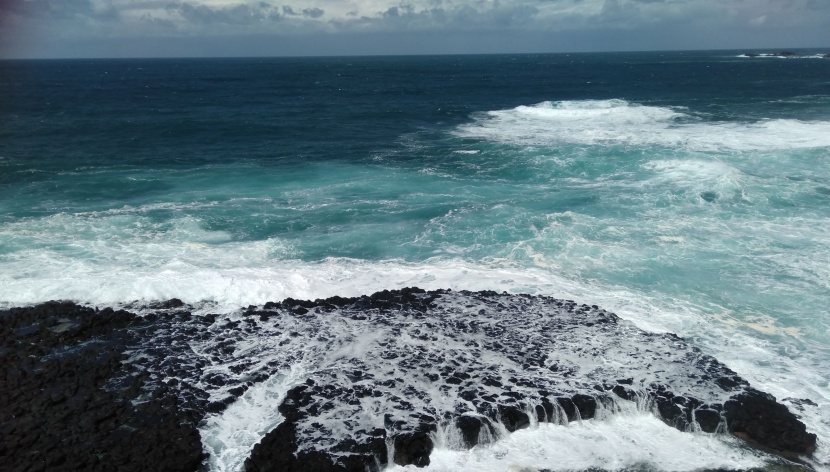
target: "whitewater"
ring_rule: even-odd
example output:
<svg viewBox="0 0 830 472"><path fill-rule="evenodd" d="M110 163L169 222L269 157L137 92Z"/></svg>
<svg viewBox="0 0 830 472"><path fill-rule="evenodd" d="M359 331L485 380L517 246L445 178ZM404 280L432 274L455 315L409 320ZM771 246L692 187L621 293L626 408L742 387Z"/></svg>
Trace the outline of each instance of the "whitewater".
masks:
<svg viewBox="0 0 830 472"><path fill-rule="evenodd" d="M830 311L830 86L826 79L830 61L768 58L749 59L711 52L650 54L276 60L111 62L43 64L1 63L13 77L0 85L15 97L0 110L5 125L0 133L0 308L57 300L138 310L150 303L179 297L198 313L238 317L239 308L278 300L355 296L397 288L490 290L551 296L605 308L647 332L675 333L791 408L820 440L809 466L830 471ZM779 460L727 436L674 430L643 409L629 405L614 414L567 424L539 424L467 451L443 435L425 471L658 470L775 468ZM312 345L306 357L289 371L252 387L224 412L207 417L201 431L211 471L238 471L256 443L282 420L272 404L318 367ZM393 465L389 471L417 470ZM85 100L72 94L88 89Z"/></svg>

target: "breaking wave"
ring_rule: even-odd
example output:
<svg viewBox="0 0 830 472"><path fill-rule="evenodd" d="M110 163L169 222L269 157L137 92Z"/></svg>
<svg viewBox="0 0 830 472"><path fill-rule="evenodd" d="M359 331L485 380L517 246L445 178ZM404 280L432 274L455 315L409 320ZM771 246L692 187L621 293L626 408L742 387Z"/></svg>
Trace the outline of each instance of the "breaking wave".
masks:
<svg viewBox="0 0 830 472"><path fill-rule="evenodd" d="M566 144L589 145L659 146L705 152L720 151L755 151L830 147L830 121L804 121L789 119L771 119L752 122L731 122L711 121L684 108L659 107L634 103L619 99L612 100L548 101L534 105L476 114L472 123L461 126L456 131L459 136L479 138L510 144L540 146L556 146Z"/></svg>

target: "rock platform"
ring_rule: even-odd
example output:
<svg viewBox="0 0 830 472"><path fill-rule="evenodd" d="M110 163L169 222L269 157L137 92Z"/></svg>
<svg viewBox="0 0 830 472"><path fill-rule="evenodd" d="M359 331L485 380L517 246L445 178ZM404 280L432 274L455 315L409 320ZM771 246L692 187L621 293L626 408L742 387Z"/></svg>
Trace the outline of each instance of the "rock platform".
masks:
<svg viewBox="0 0 830 472"><path fill-rule="evenodd" d="M627 406L650 411L678 430L730 434L791 459L812 453L817 440L793 414L771 396L757 390L724 365L675 335L647 333L599 307L539 296L410 288L360 297L309 301L288 299L227 314L196 315L179 300L121 310L98 310L63 301L0 312L0 461L6 470L148 470L197 471L208 462L198 429L208 415L220 415L241 397L292 371L297 379L270 406L283 416L252 450L243 467L250 471L378 471L388 464L427 466L437 433L451 438L455 447L473 447L541 422L563 423L613 414Z"/></svg>

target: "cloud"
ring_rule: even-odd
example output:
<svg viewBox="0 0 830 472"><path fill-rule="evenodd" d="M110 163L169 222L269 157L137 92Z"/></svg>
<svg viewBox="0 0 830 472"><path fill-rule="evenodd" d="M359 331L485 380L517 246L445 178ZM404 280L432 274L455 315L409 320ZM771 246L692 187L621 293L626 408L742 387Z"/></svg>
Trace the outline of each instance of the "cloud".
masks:
<svg viewBox="0 0 830 472"><path fill-rule="evenodd" d="M108 8L100 8L91 0L70 0L66 1L56 0L13 0L0 2L0 10L6 15L12 15L26 18L41 19L70 19L84 17L112 17L116 10Z"/></svg>
<svg viewBox="0 0 830 472"><path fill-rule="evenodd" d="M323 31L330 32L361 30L388 31L392 28L431 30L438 29L505 28L509 27L553 31L587 28L605 28L611 26L632 29L641 25L686 18L722 23L724 19L748 22L766 15L770 22L775 16L777 23L795 23L830 17L825 0L791 0L785 3L775 0L747 0L735 1L709 0L380 0L320 0L284 2L277 0L114 0L13 0L0 3L8 14L31 20L67 20L115 24L135 22L142 18L151 18L176 23L183 34L201 33L200 27L219 24L239 26L238 34L249 34L244 28L271 22L271 32Z"/></svg>
<svg viewBox="0 0 830 472"><path fill-rule="evenodd" d="M325 12L323 9L318 8L314 7L316 8L307 8L302 10L302 14L307 17L316 19L321 17L323 16Z"/></svg>
<svg viewBox="0 0 830 472"><path fill-rule="evenodd" d="M366 0L328 0L283 2L272 0L174 0L170 1L146 0L12 0L0 4L7 13L29 21L54 20L72 20L78 22L114 24L135 22L142 18L162 20L178 24L182 33L198 33L201 27L218 24L245 27L285 19L271 31L324 30L328 32L359 30L387 31L399 27L427 30L444 28L495 27L551 27L550 19L560 10L567 14L579 9L589 13L595 0ZM239 34L251 33L240 28Z"/></svg>
<svg viewBox="0 0 830 472"><path fill-rule="evenodd" d="M4 41L29 42L33 51L41 44L77 41L109 41L121 38L202 38L289 37L318 38L317 43L333 35L385 35L391 37L414 33L432 38L465 36L464 44L475 46L485 37L517 38L550 36L606 38L608 48L620 47L619 35L641 36L644 44L655 44L653 35L659 34L663 47L686 47L697 43L711 47L710 41L719 36L725 38L773 32L776 38L791 38L790 45L821 41L830 46L830 11L825 0L611 0L0 0L0 25L6 33ZM729 47L728 43L714 43L720 47Z"/></svg>
<svg viewBox="0 0 830 472"><path fill-rule="evenodd" d="M167 10L178 14L185 20L192 23L207 25L218 24L241 25L250 25L263 22L279 20L281 16L278 10L273 6L263 2L258 4L241 4L226 6L214 7L207 5L187 2L168 6Z"/></svg>

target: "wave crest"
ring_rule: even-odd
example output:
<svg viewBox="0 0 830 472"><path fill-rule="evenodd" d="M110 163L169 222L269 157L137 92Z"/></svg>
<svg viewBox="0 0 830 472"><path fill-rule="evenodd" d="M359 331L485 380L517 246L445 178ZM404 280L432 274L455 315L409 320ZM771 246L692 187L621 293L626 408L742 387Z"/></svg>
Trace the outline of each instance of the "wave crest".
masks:
<svg viewBox="0 0 830 472"><path fill-rule="evenodd" d="M536 146L593 145L658 146L705 152L757 151L830 147L830 121L804 121L789 119L770 119L754 122L708 121L680 107L662 107L639 104L619 99L612 100L548 101L534 105L476 114L473 122L456 128L456 134L463 137L481 138L507 144Z"/></svg>

